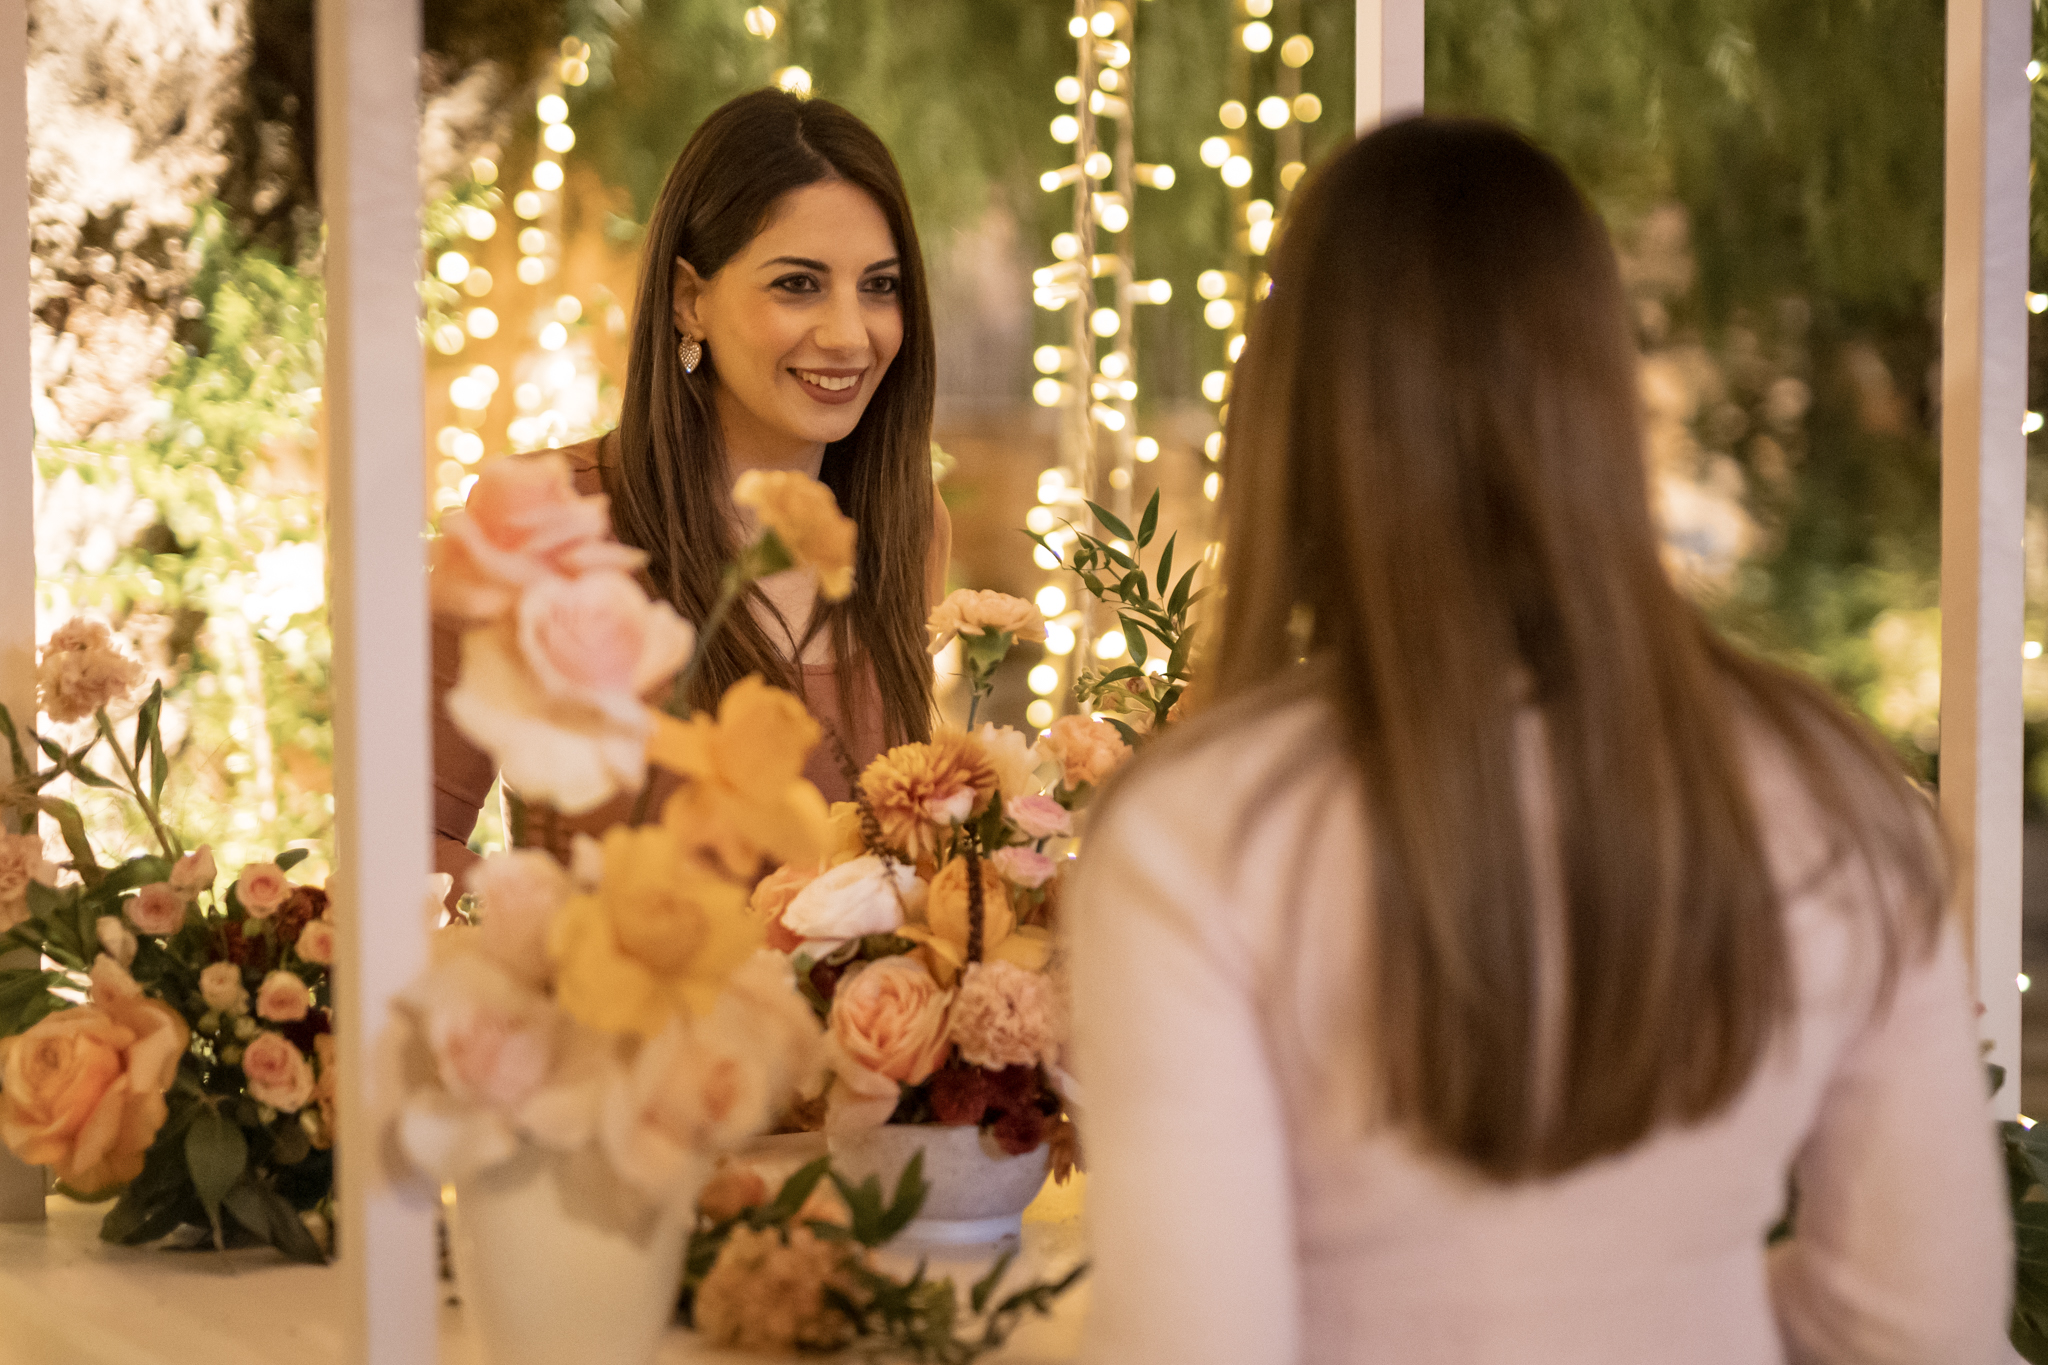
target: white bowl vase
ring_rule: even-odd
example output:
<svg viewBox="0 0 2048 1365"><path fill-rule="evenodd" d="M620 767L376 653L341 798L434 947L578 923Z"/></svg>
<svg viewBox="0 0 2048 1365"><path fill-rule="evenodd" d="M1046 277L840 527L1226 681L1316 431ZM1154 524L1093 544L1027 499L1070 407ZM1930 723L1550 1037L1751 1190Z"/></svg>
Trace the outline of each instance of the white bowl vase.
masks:
<svg viewBox="0 0 2048 1365"><path fill-rule="evenodd" d="M451 1229L458 1293L489 1365L649 1365L676 1313L686 1244L693 1222L694 1195L665 1212L648 1211L630 1228L625 1220L604 1221L581 1209L572 1213L563 1197L563 1158L529 1147L509 1162L455 1183L456 1203Z"/></svg>
<svg viewBox="0 0 2048 1365"><path fill-rule="evenodd" d="M924 1152L923 1177L930 1188L917 1218L899 1235L902 1241L939 1246L984 1244L1021 1233L1021 1214L1043 1187L1051 1157L1046 1143L1025 1154L1011 1156L974 1125L910 1124L831 1134L827 1140L836 1171L856 1185L873 1175L879 1178L885 1200L891 1198L904 1168L919 1151Z"/></svg>

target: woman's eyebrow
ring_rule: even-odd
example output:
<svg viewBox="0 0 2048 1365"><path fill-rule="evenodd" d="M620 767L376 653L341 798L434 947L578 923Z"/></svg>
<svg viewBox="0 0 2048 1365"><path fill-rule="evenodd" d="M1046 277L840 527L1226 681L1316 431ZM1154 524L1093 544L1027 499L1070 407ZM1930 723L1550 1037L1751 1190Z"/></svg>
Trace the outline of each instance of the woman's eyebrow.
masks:
<svg viewBox="0 0 2048 1365"><path fill-rule="evenodd" d="M896 267L899 263L899 258L893 257L873 263L864 269L863 274L870 274L877 271Z"/></svg>
<svg viewBox="0 0 2048 1365"><path fill-rule="evenodd" d="M788 256L781 256L764 261L761 268L767 268L787 265L829 274L831 269L826 263L813 259Z"/></svg>

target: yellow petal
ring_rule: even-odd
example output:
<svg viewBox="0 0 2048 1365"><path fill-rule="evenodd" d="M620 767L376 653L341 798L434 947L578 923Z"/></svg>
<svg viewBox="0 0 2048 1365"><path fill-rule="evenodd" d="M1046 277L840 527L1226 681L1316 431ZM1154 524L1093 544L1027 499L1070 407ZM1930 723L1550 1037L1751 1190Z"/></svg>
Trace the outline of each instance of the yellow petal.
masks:
<svg viewBox="0 0 2048 1365"><path fill-rule="evenodd" d="M1049 933L1040 926L1023 926L1001 941L987 956L991 959L1004 960L1033 971L1043 971L1051 955L1053 945Z"/></svg>

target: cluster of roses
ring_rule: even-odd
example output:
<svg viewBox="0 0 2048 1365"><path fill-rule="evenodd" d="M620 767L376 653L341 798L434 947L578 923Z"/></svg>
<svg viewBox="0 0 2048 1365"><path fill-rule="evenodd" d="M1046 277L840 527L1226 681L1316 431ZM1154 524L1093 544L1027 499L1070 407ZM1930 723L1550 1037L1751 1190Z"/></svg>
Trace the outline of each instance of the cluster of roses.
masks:
<svg viewBox="0 0 2048 1365"><path fill-rule="evenodd" d="M748 909L750 890L769 863L817 860L827 841L826 803L801 770L821 731L796 698L750 677L727 691L716 714L674 719L640 700L688 661L692 633L625 574L638 557L608 540L604 498L576 495L559 456L487 464L464 512L447 518L434 566L434 601L473 620L448 712L524 797L573 814L640 785L650 761L682 779L651 826L614 825L557 851L519 850L491 855L468 874L475 919L437 932L430 968L398 999L396 1139L413 1164L437 1180L458 1180L532 1147L573 1157L594 1151L643 1208L691 1199L715 1156L761 1131L820 1067L820 1030L781 956L764 950L764 926ZM746 572L809 567L826 593L850 589L853 531L821 484L789 475L748 477L734 495L764 523Z"/></svg>
<svg viewBox="0 0 2048 1365"><path fill-rule="evenodd" d="M1022 1153L1063 1132L1064 1012L1054 949L1061 859L1054 848L1073 834L1073 813L1130 752L1111 726L1069 715L1034 743L1015 729L986 723L973 731L943 729L929 742L897 746L873 761L860 776L858 800L832 808L832 850L817 863L788 863L754 892L755 911L768 922L770 942L788 953L827 1026L826 1050L832 1076L825 1117L827 1129L857 1128L892 1121L982 1125L1007 1152ZM939 645L951 631L972 637L966 656L999 658L1016 639L1043 638L1043 624L1031 604L998 593L962 591L943 603L930 622Z"/></svg>

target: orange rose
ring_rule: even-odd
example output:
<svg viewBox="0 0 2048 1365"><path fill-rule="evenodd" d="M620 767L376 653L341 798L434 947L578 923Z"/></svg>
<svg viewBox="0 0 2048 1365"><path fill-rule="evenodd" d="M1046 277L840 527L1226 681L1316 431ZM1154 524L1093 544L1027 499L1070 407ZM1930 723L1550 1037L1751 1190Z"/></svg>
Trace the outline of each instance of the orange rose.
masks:
<svg viewBox="0 0 2048 1365"><path fill-rule="evenodd" d="M120 996L51 1014L20 1035L0 1040L0 1139L27 1164L50 1166L57 1177L81 1193L92 1193L133 1179L142 1169L145 1153L168 1115L164 1097L191 1036L183 1020L162 1002L137 996Z"/></svg>
<svg viewBox="0 0 2048 1365"><path fill-rule="evenodd" d="M951 994L942 990L922 964L912 957L888 957L851 968L836 986L828 1026L827 1052L835 1077L830 1123L834 1126L871 1126L885 1121L896 1102L899 1086L923 1083L944 1061L952 1045L947 1034Z"/></svg>

